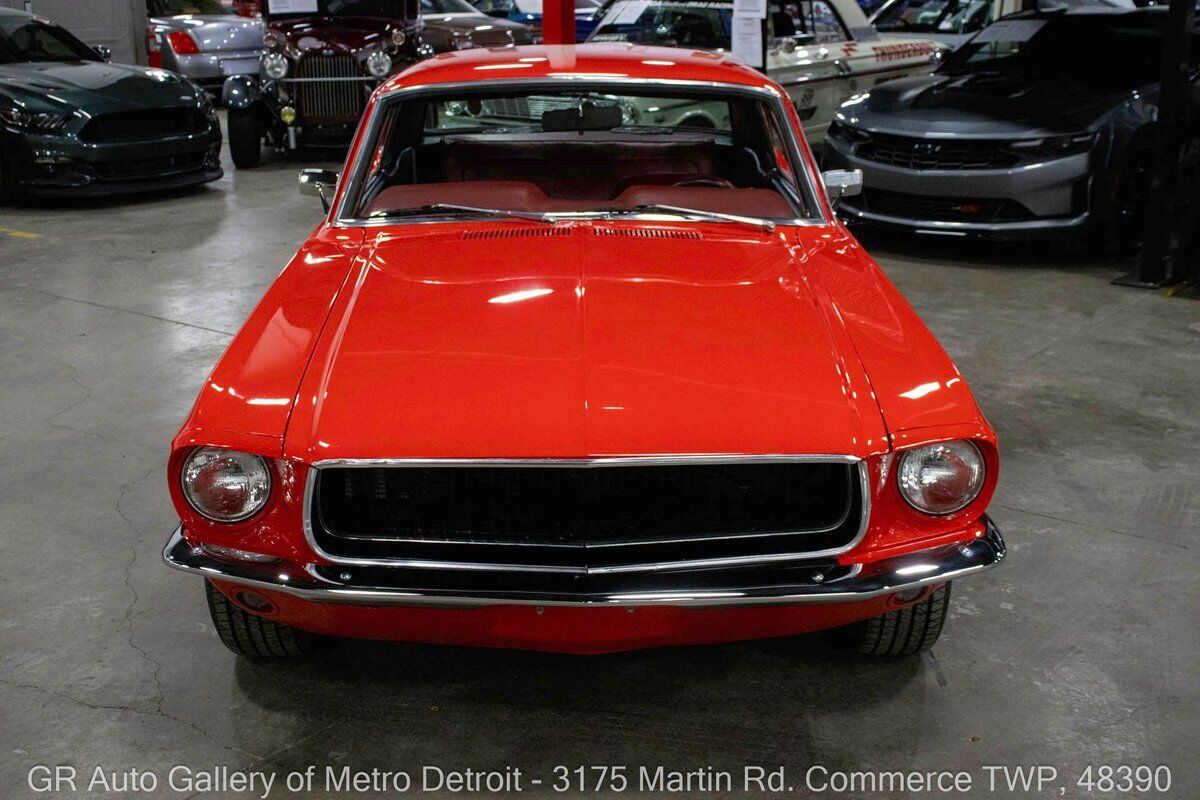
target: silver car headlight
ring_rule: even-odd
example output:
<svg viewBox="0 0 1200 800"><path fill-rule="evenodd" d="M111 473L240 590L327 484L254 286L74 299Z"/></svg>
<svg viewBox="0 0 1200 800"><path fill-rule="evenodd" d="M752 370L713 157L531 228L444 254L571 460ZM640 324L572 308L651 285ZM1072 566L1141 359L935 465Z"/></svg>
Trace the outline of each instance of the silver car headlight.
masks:
<svg viewBox="0 0 1200 800"><path fill-rule="evenodd" d="M216 522L231 523L243 521L255 515L266 505L271 489L270 471L265 459L256 455L214 447L201 447L192 452L184 463L181 475L181 482L183 493L189 504L201 515Z"/></svg>
<svg viewBox="0 0 1200 800"><path fill-rule="evenodd" d="M374 51L366 58L366 68L368 73L375 78L382 78L387 76L390 72L392 68L392 59L388 54L382 51Z"/></svg>
<svg viewBox="0 0 1200 800"><path fill-rule="evenodd" d="M963 509L977 498L984 484L985 474L984 460L978 448L970 441L958 440L914 448L901 453L897 472L897 482L902 497L917 510L930 515L945 515Z"/></svg>
<svg viewBox="0 0 1200 800"><path fill-rule="evenodd" d="M276 52L267 52L262 59L262 64L263 72L269 77L276 80L284 78L287 75L289 67L288 59L284 54Z"/></svg>

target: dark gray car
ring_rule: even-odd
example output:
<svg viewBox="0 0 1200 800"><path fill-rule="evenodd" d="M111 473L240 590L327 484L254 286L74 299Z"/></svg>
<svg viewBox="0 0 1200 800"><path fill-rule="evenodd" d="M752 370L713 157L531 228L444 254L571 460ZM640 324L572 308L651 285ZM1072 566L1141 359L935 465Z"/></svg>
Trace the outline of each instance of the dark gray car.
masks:
<svg viewBox="0 0 1200 800"><path fill-rule="evenodd" d="M889 82L841 106L824 146L829 167L864 171L864 193L841 200L839 210L846 219L896 226L927 233L1027 238L1040 234L1090 232L1112 247L1132 243L1140 234L1154 141L1166 8L1055 13L1026 12L1007 17L983 29L930 77Z"/></svg>

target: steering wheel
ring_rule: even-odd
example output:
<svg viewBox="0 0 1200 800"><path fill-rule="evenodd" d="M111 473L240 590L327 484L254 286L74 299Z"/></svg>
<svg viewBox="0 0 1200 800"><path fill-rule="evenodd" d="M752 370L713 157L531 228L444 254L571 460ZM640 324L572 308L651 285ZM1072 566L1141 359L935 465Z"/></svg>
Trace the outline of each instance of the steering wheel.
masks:
<svg viewBox="0 0 1200 800"><path fill-rule="evenodd" d="M694 178L680 181L673 184L674 187L700 187L727 188L731 189L735 187L733 183L725 179L719 178Z"/></svg>

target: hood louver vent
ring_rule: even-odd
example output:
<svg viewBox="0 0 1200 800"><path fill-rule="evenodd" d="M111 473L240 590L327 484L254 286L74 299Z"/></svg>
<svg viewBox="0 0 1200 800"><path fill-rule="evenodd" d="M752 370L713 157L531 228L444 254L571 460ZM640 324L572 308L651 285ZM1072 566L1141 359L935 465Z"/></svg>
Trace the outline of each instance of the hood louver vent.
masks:
<svg viewBox="0 0 1200 800"><path fill-rule="evenodd" d="M543 237L562 236L570 235L573 229L569 227L544 227L514 228L506 228L478 231L467 231L463 233L462 239L489 239Z"/></svg>
<svg viewBox="0 0 1200 800"><path fill-rule="evenodd" d="M594 233L599 236L617 236L658 239L660 238L697 240L702 238L700 232L669 229L635 228L594 228Z"/></svg>

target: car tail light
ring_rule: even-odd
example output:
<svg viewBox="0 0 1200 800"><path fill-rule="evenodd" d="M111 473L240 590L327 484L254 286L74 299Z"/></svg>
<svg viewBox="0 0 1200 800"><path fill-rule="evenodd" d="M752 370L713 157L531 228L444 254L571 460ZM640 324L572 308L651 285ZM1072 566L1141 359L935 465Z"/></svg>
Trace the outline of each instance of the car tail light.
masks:
<svg viewBox="0 0 1200 800"><path fill-rule="evenodd" d="M161 46L159 39L159 32L156 28L148 27L146 33L146 45L148 60L148 65L151 67L161 68L163 64Z"/></svg>
<svg viewBox="0 0 1200 800"><path fill-rule="evenodd" d="M199 48L195 40L191 35L184 31L173 30L167 33L167 37L170 44L175 53L179 55L194 55L200 52Z"/></svg>

